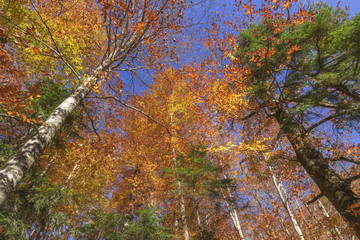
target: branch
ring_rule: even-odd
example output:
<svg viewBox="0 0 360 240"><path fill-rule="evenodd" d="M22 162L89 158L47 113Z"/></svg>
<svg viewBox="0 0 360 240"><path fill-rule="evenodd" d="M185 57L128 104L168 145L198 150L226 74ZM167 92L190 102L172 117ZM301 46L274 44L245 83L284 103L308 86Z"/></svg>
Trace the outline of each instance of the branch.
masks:
<svg viewBox="0 0 360 240"><path fill-rule="evenodd" d="M93 120L90 115L90 114L84 104L82 103L81 105L84 109L86 114L90 120L92 128L93 128L93 130L97 136L99 141L100 142L101 142L101 138L98 133L94 124Z"/></svg>
<svg viewBox="0 0 360 240"><path fill-rule="evenodd" d="M61 52L54 38L53 37L52 33L49 28L47 24L45 22L40 13L33 3L34 2L30 1L31 4L34 9L38 15L42 23L43 23L47 30L54 45L57 51L56 52L57 54L60 58L69 68L74 74L78 79L80 82L78 83L81 83L81 78L80 76L75 70L72 66L71 64L66 61L61 53Z"/></svg>
<svg viewBox="0 0 360 240"><path fill-rule="evenodd" d="M151 120L158 124L166 129L170 136L172 136L172 135L168 127L153 118L146 113L141 110L138 109L130 105L123 102L119 99L115 97L87 97L90 98L107 99L112 99L118 102L124 106L129 108L142 114L147 117Z"/></svg>
<svg viewBox="0 0 360 240"><path fill-rule="evenodd" d="M324 118L316 123L312 125L308 128L305 130L307 134L308 133L310 132L314 129L324 123L340 115L341 114L335 114Z"/></svg>
<svg viewBox="0 0 360 240"><path fill-rule="evenodd" d="M2 117L11 118L21 122L24 123L28 124L35 128L36 131L38 131L38 126L35 124L31 122L24 122L21 118L17 117L4 114L0 113L0 117Z"/></svg>
<svg viewBox="0 0 360 240"><path fill-rule="evenodd" d="M80 77L75 71L72 67L63 57L60 52L59 52L44 41L35 36L25 29L21 27L10 19L0 14L0 17L4 18L6 20L16 27L18 28L25 33L30 35L36 40L45 46L52 51L58 56L59 56L62 61L63 61L65 65L69 67L69 69L73 72L77 79L81 82L81 78Z"/></svg>
<svg viewBox="0 0 360 240"><path fill-rule="evenodd" d="M319 199L324 196L322 193L316 196L312 199L310 201L306 202L306 205L309 205L315 202Z"/></svg>
<svg viewBox="0 0 360 240"><path fill-rule="evenodd" d="M252 112L246 116L240 119L240 120L244 121L242 120L247 120L254 116L254 115L258 113L254 111L255 112Z"/></svg>
<svg viewBox="0 0 360 240"><path fill-rule="evenodd" d="M353 176L346 179L344 181L348 183L349 184L354 181L360 179L360 174Z"/></svg>
<svg viewBox="0 0 360 240"><path fill-rule="evenodd" d="M360 161L358 160L352 159L345 156L341 156L337 158L327 159L330 160L332 162L343 161L352 163L356 164L360 164Z"/></svg>

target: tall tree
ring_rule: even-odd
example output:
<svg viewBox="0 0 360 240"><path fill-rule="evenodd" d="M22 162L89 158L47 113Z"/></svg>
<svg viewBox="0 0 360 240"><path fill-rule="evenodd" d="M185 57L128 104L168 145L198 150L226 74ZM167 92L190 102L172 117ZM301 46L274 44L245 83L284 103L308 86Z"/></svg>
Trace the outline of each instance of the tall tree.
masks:
<svg viewBox="0 0 360 240"><path fill-rule="evenodd" d="M248 30L242 32L239 36L237 46L240 50L236 53L237 64L244 74L243 78L248 83L251 90L247 93L253 102L255 114L261 113L276 120L280 127L280 134L284 134L294 150L298 161L312 178L320 189L323 195L327 197L339 212L349 223L360 237L359 199L352 189L349 183L343 179L330 167L326 156L316 148L314 129L323 124L331 127L332 122L338 128L342 121L349 125L358 119L356 80L358 76L356 47L350 47L357 45L358 41L357 35L359 23L358 16L346 21L346 15L343 11L334 9L324 4L314 4L310 10L313 15L312 19L301 24L295 24L287 27L288 20L284 18L277 19L263 19L260 24L250 26ZM319 119L320 111L326 115Z"/></svg>
<svg viewBox="0 0 360 240"><path fill-rule="evenodd" d="M29 11L32 27L27 30L13 20L6 12L0 16L29 35L34 41L38 41L51 51L50 55L54 54L61 59L63 63L75 76L79 85L71 96L56 108L34 136L20 148L16 155L8 161L0 172L1 184L0 202L2 203L49 144L59 130L65 120L99 81L104 77L105 72L117 71L123 66L139 59L138 53L142 50L150 55L154 60L162 53L160 42L164 42L167 30L179 30L179 23L184 5L182 1L165 1L107 1L91 2L95 13L85 15L92 18L93 14L101 13L96 19L101 19L99 29L105 33L108 41L97 43L103 51L97 57L102 60L98 62L90 76L84 76L77 70L73 64L66 59L51 29L51 25L48 21L54 19L50 17L46 18L42 11L47 9L42 2L30 2ZM61 5L61 11L51 13L58 17L66 19L69 11L81 16L83 10L79 8L64 9ZM117 96L120 92L121 86L106 80ZM40 26L47 39L36 36L37 32L36 25ZM33 47L34 54L39 54L39 48ZM75 39L69 32L69 38ZM86 68L88 73L92 72Z"/></svg>

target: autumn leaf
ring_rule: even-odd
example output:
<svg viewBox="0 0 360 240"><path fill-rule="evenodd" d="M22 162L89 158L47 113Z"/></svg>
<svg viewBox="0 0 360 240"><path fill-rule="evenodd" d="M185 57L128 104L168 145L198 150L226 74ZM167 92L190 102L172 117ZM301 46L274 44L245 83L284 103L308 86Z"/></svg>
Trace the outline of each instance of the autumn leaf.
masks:
<svg viewBox="0 0 360 240"><path fill-rule="evenodd" d="M37 47L33 47L32 49L35 55L39 54L40 52L38 48Z"/></svg>

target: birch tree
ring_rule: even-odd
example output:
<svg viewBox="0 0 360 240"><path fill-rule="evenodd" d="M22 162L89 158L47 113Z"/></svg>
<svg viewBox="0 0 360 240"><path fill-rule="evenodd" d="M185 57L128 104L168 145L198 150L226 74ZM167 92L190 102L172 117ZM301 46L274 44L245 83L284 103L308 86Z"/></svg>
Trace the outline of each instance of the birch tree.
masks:
<svg viewBox="0 0 360 240"><path fill-rule="evenodd" d="M87 70L91 75L83 77L65 56L59 46L58 42L49 26L48 19L44 19L41 10L41 2L30 2L33 9L30 14L46 32L46 38L39 36L35 33L37 29L33 28L29 30L24 28L4 13L0 16L14 26L32 37L34 41L42 45L55 56L61 60L65 67L69 69L76 79L79 84L73 94L57 107L32 138L27 141L18 151L15 156L8 161L6 163L0 172L0 203L3 203L6 198L21 180L26 173L50 143L72 111L79 105L99 81L104 78L106 73L117 71L131 62L133 63L140 59L138 54L145 53L150 53L154 62L159 53L162 46L159 45L159 41L163 41L167 31L179 29L178 21L182 15L181 9L184 7L182 1L177 2L168 0L147 2L137 1L103 1L99 1L97 6L102 15L97 17L102 19L101 23L100 30L105 32L107 40L103 43L97 44L105 46L98 57L100 60L92 71ZM116 97L120 96L122 86L118 85L110 86ZM34 53L36 54L40 51L34 47ZM60 11L59 15L64 14ZM146 54L142 56L150 56ZM85 54L83 58L87 58Z"/></svg>

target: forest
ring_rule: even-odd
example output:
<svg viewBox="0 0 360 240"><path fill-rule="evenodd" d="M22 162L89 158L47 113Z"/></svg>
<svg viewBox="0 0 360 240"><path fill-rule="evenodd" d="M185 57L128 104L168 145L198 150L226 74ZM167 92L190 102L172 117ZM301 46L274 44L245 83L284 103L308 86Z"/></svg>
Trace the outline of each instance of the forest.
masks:
<svg viewBox="0 0 360 240"><path fill-rule="evenodd" d="M353 240L360 239L360 30L360 15L340 3L333 5L321 1L279 0L0 0L0 239L38 239L201 240L296 239Z"/></svg>

